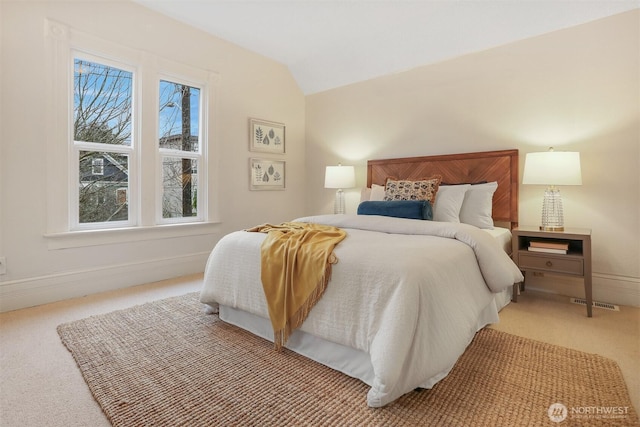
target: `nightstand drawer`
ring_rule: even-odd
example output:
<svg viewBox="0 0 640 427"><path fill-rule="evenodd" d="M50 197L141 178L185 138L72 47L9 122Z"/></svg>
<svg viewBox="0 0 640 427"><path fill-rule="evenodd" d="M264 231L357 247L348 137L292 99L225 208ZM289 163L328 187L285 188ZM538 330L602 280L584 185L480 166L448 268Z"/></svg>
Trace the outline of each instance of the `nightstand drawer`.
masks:
<svg viewBox="0 0 640 427"><path fill-rule="evenodd" d="M584 271L582 258L576 258L574 259L566 257L557 257L546 255L536 255L524 252L519 253L519 267L522 269L532 269L569 274L573 274L582 276Z"/></svg>

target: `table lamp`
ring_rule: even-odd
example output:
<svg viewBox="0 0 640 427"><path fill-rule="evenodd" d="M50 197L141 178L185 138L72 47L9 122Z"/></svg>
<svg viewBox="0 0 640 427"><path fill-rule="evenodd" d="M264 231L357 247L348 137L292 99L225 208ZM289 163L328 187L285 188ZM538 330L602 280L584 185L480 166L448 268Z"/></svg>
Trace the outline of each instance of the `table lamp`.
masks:
<svg viewBox="0 0 640 427"><path fill-rule="evenodd" d="M345 214L345 202L343 189L355 187L355 172L353 166L343 166L339 164L338 166L327 166L325 174L325 183L324 187L327 188L337 189L335 197L334 210L335 214Z"/></svg>
<svg viewBox="0 0 640 427"><path fill-rule="evenodd" d="M539 230L548 231L564 231L564 226L562 200L559 189L555 186L569 185L582 185L580 158L579 152L566 152L554 151L552 146L547 152L528 153L526 156L522 184L547 185L544 195L542 214L542 224Z"/></svg>

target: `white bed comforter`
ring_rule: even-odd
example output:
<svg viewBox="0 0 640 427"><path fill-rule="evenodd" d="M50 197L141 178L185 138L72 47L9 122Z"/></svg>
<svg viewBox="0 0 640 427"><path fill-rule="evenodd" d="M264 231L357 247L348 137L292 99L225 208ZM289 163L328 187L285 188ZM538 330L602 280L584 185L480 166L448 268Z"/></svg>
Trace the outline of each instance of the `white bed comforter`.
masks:
<svg viewBox="0 0 640 427"><path fill-rule="evenodd" d="M483 231L470 225L374 216L340 215L324 215L295 219L302 221L338 226L349 234L333 251L339 260L333 267L332 278L323 297L316 305L300 329L318 337L366 352L370 355L374 376L367 398L368 406L382 407L417 387L429 388L446 376L483 324L479 324L481 316L492 304L497 315L492 292L499 292L522 280L522 274L496 241ZM249 312L268 319L268 312L260 279L260 245L266 234L237 231L222 238L213 250L207 263L200 301L206 304L218 303Z"/></svg>

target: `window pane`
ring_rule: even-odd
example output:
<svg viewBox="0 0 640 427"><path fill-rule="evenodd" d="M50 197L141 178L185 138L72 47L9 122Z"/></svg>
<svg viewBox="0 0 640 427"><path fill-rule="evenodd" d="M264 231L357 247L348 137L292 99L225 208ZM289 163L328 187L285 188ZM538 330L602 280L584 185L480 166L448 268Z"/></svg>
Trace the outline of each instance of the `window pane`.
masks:
<svg viewBox="0 0 640 427"><path fill-rule="evenodd" d="M163 218L171 218L190 217L197 216L197 161L193 159L189 159L172 157L164 157L162 166L163 172L163 185L162 212Z"/></svg>
<svg viewBox="0 0 640 427"><path fill-rule="evenodd" d="M132 73L112 67L76 58L74 62L74 140L108 144L131 145L132 89Z"/></svg>
<svg viewBox="0 0 640 427"><path fill-rule="evenodd" d="M173 149L191 152L198 152L199 148L200 102L200 89L193 87L167 81L161 80L159 88L160 97L159 102L160 107L159 114L159 148Z"/></svg>
<svg viewBox="0 0 640 427"><path fill-rule="evenodd" d="M79 223L90 223L114 221L126 221L128 217L128 177L129 171L127 155L103 152L80 151L79 174ZM96 165L101 165L101 173L96 173Z"/></svg>

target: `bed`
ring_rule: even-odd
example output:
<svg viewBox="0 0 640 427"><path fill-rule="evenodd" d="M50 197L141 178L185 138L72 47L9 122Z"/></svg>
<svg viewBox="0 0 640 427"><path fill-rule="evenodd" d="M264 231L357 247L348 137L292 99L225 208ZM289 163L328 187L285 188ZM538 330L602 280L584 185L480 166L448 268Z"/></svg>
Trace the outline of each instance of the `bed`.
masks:
<svg viewBox="0 0 640 427"><path fill-rule="evenodd" d="M450 191L458 194L464 189L458 220L462 220L467 195L471 206L482 211L477 215L464 217L477 225L450 220L426 221L374 215L323 215L298 218L293 221L332 225L346 231L348 236L333 250L339 262L334 265L331 279L326 290L305 321L289 338L286 347L309 358L361 380L370 386L365 402L372 407L382 407L417 388L430 388L447 375L479 329L498 320L498 313L510 300L515 284L522 281L522 275L508 255L511 228L517 225L518 150L486 152L367 161L367 190L362 193L365 202L390 178L416 181L435 174L441 177L442 198ZM223 237L212 251L207 263L200 299L211 311L216 310L223 321L236 325L268 340L273 340L273 332L260 279L260 246L266 235L239 230ZM435 200L434 217L451 214L437 209L448 204L443 200ZM468 195L482 192L482 204Z"/></svg>

